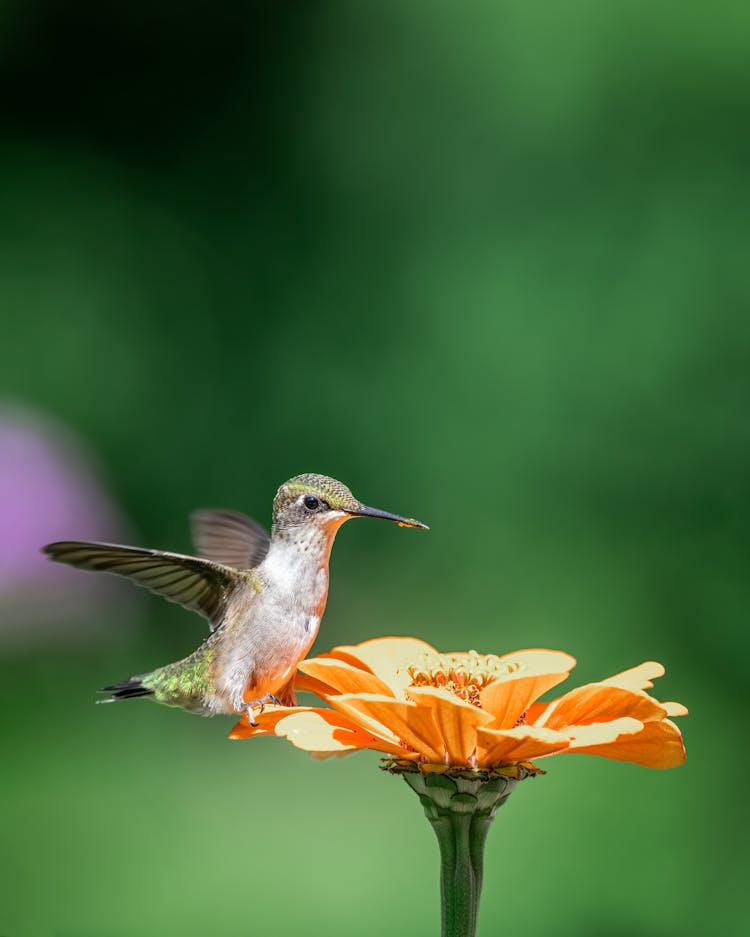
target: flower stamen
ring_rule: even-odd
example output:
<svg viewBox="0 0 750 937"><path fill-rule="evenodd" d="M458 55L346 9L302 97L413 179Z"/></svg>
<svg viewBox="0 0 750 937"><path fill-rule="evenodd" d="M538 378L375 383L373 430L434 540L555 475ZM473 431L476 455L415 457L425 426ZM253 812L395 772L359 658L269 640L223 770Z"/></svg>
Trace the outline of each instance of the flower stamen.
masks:
<svg viewBox="0 0 750 937"><path fill-rule="evenodd" d="M505 678L525 668L521 662L504 659L492 654L484 655L473 650L466 652L456 652L450 653L424 652L414 664L408 665L406 669L411 679L411 686L420 687L433 687L445 689L461 699L481 708L481 690L490 683Z"/></svg>

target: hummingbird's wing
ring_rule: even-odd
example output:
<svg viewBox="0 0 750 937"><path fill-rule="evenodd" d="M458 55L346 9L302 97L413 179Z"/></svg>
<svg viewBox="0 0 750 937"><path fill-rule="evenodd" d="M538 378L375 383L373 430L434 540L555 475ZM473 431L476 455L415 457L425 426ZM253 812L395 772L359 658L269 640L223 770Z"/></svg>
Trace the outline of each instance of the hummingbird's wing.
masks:
<svg viewBox="0 0 750 937"><path fill-rule="evenodd" d="M249 517L239 512L228 510L200 510L191 514L192 539L198 554L218 563L238 569L249 570L259 565L265 557L270 546L270 536L265 528Z"/></svg>
<svg viewBox="0 0 750 937"><path fill-rule="evenodd" d="M89 542L55 542L44 547L44 552L54 560L84 569L103 571L130 578L137 584L165 597L169 600L201 614L209 620L212 630L216 628L222 619L230 593L245 580L242 574L221 564L204 559L179 554L112 544Z"/></svg>

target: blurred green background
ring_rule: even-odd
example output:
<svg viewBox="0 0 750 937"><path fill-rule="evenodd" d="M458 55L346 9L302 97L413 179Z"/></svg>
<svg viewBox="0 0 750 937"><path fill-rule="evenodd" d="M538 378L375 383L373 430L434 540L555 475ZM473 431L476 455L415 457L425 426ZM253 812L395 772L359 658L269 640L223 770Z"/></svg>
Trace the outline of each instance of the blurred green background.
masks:
<svg viewBox="0 0 750 937"><path fill-rule="evenodd" d="M125 536L141 545L188 550L187 513L197 506L232 506L267 522L276 486L294 473L317 470L341 478L366 502L426 520L429 535L361 521L342 530L333 553L331 596L316 650L384 634L415 634L442 648L500 652L536 646L566 649L578 658L577 683L654 658L669 669L655 692L687 703L685 767L661 773L593 758L551 759L546 777L521 785L490 834L480 934L684 937L739 933L748 868L739 813L746 802L742 721L747 715L750 471L748 273L750 13L743 4L613 3L444 3L112 2L7 0L0 7L0 200L0 393L5 403L57 422L78 438L121 519L44 531L32 538ZM0 608L8 635L0 676L3 721L0 934L71 937L291 933L435 935L439 930L437 845L415 797L370 754L319 763L281 741L228 742L229 719L202 720L145 702L95 708L95 688L187 654L204 634L200 618L125 587L75 616L64 601L39 624L28 611L51 584L19 530L41 502L0 518L2 538L34 571ZM72 602L98 577L72 572L65 585Z"/></svg>

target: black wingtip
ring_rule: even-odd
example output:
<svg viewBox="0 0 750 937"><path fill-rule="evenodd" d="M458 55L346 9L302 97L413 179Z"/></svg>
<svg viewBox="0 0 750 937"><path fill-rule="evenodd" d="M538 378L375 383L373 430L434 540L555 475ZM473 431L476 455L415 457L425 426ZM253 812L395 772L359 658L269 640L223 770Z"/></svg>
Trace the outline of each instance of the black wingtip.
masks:
<svg viewBox="0 0 750 937"><path fill-rule="evenodd" d="M71 549L93 546L95 545L86 542L66 541L56 541L45 545L40 548L40 551L52 560L58 562L69 563L70 561L67 555L71 552Z"/></svg>

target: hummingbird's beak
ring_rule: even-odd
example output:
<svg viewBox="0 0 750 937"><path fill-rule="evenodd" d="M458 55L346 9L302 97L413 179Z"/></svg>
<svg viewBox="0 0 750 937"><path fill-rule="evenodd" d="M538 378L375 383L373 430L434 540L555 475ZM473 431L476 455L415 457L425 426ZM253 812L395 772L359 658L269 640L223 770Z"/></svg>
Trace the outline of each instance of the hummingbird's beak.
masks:
<svg viewBox="0 0 750 937"><path fill-rule="evenodd" d="M413 518L407 518L361 504L359 504L358 508L353 510L347 509L346 513L352 516L360 516L380 518L396 522L399 526L404 527L416 528L428 530L430 528L423 523Z"/></svg>

